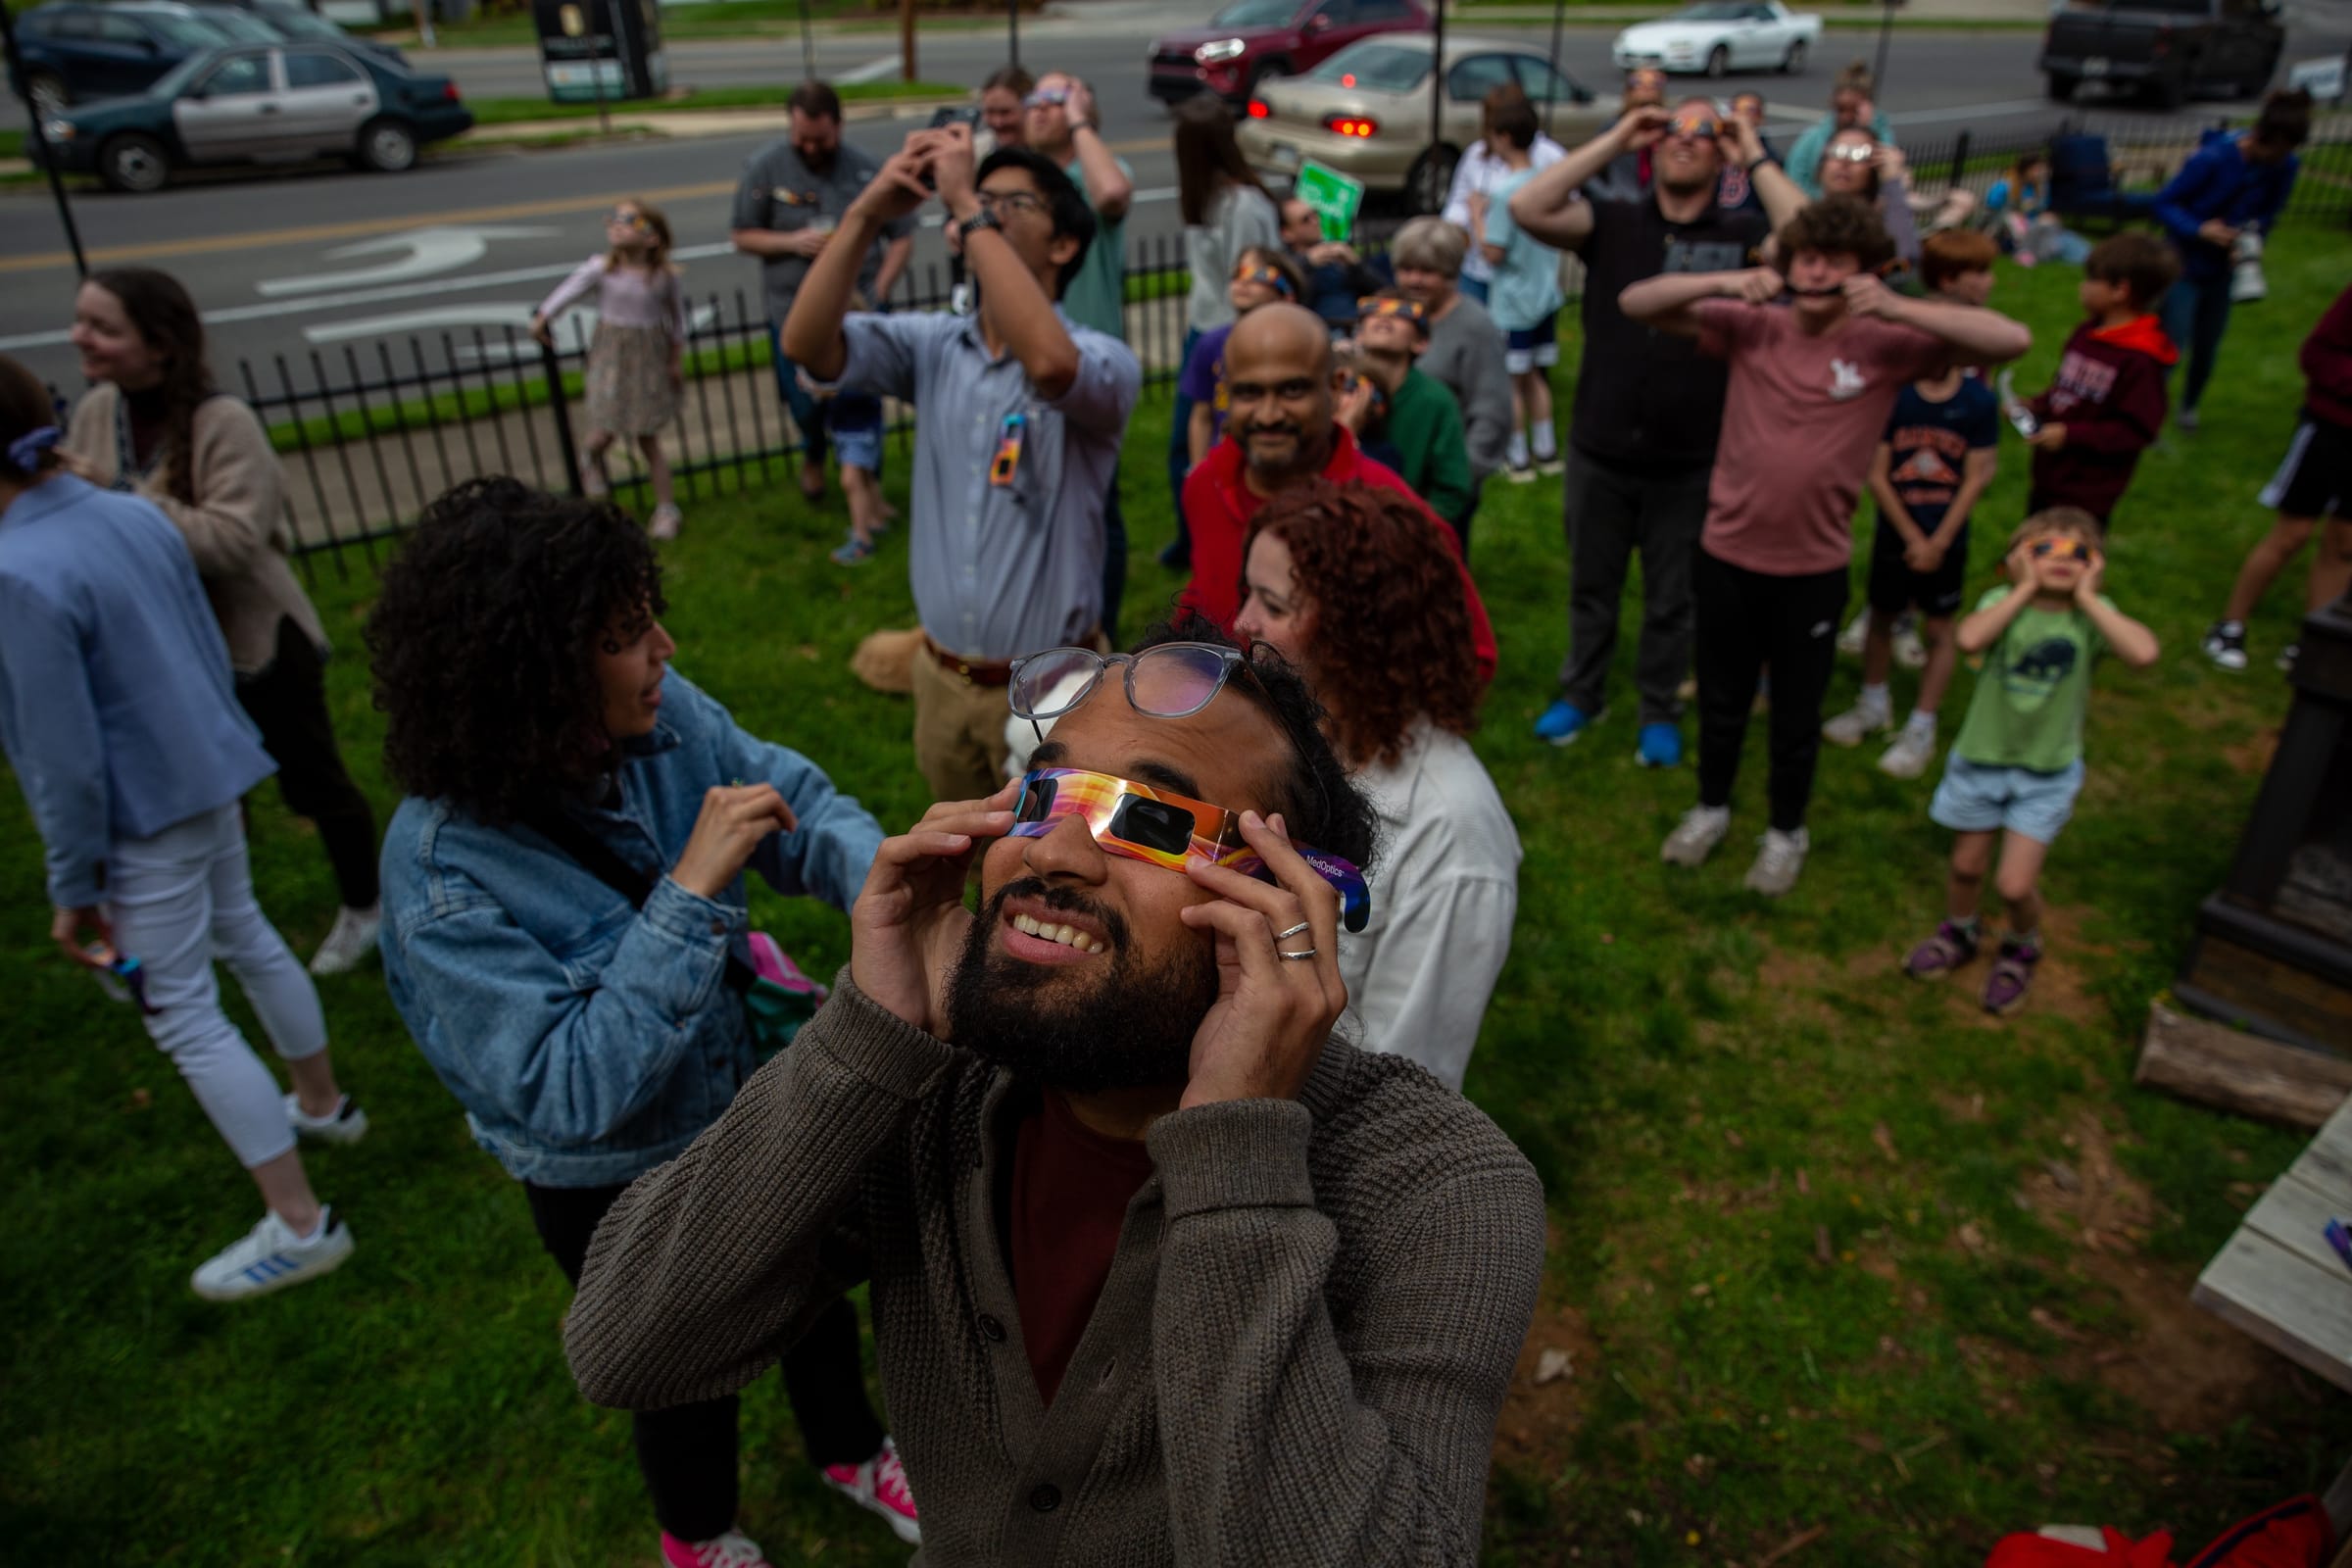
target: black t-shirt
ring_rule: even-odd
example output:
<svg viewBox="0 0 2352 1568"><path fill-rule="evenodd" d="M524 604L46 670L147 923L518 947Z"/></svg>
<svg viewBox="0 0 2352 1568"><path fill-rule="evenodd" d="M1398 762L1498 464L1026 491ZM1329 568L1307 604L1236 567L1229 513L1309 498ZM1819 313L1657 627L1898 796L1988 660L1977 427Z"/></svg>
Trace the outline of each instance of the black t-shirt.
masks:
<svg viewBox="0 0 2352 1568"><path fill-rule="evenodd" d="M1619 293L1630 284L1660 273L1726 270L1751 266L1771 227L1763 212L1713 207L1693 222L1672 223L1660 212L1653 196L1634 200L1592 199L1593 228L1579 251L1588 269L1581 310L1585 341L1570 440L1582 452L1623 466L1664 470L1713 462L1729 372L1725 362L1701 355L1696 341L1629 320L1618 308Z"/></svg>

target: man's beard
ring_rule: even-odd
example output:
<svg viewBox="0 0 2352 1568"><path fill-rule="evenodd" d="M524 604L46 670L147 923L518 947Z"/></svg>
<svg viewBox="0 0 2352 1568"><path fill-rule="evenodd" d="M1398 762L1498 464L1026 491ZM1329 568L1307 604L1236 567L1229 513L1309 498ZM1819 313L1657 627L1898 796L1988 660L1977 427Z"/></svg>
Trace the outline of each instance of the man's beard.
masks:
<svg viewBox="0 0 2352 1568"><path fill-rule="evenodd" d="M951 979L947 1011L953 1042L1033 1083L1072 1093L1180 1085L1188 1078L1192 1039L1217 996L1219 981L1212 948L1206 941L1186 942L1155 965L1139 959L1122 917L1075 892L1029 877L1001 888L975 920ZM995 950L993 938L1008 898L1032 899L1051 908L1083 912L1101 923L1111 950L1107 958L1067 965L1035 964ZM1071 983L1091 968L1091 985Z"/></svg>
<svg viewBox="0 0 2352 1568"><path fill-rule="evenodd" d="M1245 465L1263 481L1273 488L1319 472L1330 459L1331 437L1327 427L1320 440L1312 439L1301 424L1286 420L1232 431L1241 446ZM1256 445L1250 438L1259 429L1291 435L1294 442L1290 455L1286 460L1260 459Z"/></svg>
<svg viewBox="0 0 2352 1568"><path fill-rule="evenodd" d="M795 150L804 167L812 174L822 176L829 174L835 164L838 154L838 147L820 149L812 147L796 146Z"/></svg>
<svg viewBox="0 0 2352 1568"><path fill-rule="evenodd" d="M1695 167L1686 177L1675 177L1662 162L1655 169L1655 178L1659 187L1670 194L1681 196L1690 196L1715 189L1720 183L1720 172Z"/></svg>

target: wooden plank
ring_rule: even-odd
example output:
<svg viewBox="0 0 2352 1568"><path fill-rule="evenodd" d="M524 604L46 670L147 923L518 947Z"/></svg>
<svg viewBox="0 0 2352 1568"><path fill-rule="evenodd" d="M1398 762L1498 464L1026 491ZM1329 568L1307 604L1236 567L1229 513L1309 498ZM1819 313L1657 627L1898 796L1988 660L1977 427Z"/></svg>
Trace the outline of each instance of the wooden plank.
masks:
<svg viewBox="0 0 2352 1568"><path fill-rule="evenodd" d="M2306 1151L2307 1155L2316 1152L2328 1155L2337 1165L2352 1169L2352 1100L2348 1100L2327 1121Z"/></svg>
<svg viewBox="0 0 2352 1568"><path fill-rule="evenodd" d="M2352 1224L2352 1193L2328 1193L2301 1179L2298 1166L2273 1184L2242 1222L2241 1231L2262 1236L2318 1267L2324 1273L2332 1272L2348 1297L2352 1298L2352 1270L2326 1241L2324 1231L2328 1219L2341 1216Z"/></svg>
<svg viewBox="0 0 2352 1568"><path fill-rule="evenodd" d="M2176 1012L2160 1004L2152 1005L2135 1075L2137 1083L2241 1114L2299 1127L2322 1127L2352 1096L2352 1061L2266 1040ZM2344 1133L2346 1156L2352 1157L2352 1122Z"/></svg>
<svg viewBox="0 0 2352 1568"><path fill-rule="evenodd" d="M2303 1367L2352 1392L2352 1276L2336 1261L2334 1276L2268 1238L2241 1228L2199 1275L2191 1302L2213 1312Z"/></svg>

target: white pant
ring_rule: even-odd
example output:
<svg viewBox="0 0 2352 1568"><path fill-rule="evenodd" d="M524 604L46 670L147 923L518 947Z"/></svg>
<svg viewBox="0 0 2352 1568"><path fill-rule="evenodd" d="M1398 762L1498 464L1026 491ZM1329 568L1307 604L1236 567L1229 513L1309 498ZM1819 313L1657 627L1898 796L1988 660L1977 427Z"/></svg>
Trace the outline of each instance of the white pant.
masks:
<svg viewBox="0 0 2352 1568"><path fill-rule="evenodd" d="M174 825L151 838L114 844L109 860L109 911L117 951L141 960L148 1004L158 1010L143 1019L153 1042L169 1055L230 1149L248 1169L289 1152L295 1144L278 1085L221 1008L213 966L216 956L228 964L281 1057L300 1060L326 1049L323 1014L312 980L255 903L239 808L232 804Z"/></svg>

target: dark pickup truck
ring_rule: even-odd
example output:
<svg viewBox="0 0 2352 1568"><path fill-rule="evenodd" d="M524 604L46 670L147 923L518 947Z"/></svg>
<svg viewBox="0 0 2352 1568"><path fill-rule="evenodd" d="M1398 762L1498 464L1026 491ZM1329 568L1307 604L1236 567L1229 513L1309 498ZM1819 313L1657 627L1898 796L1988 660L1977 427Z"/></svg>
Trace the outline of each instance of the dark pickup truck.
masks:
<svg viewBox="0 0 2352 1568"><path fill-rule="evenodd" d="M2264 90L2275 72L2285 42L2279 0L2075 0L2050 17L2040 61L2050 99L2067 102L2085 81L2138 89L2168 107L2177 107L2195 93L2246 98Z"/></svg>

